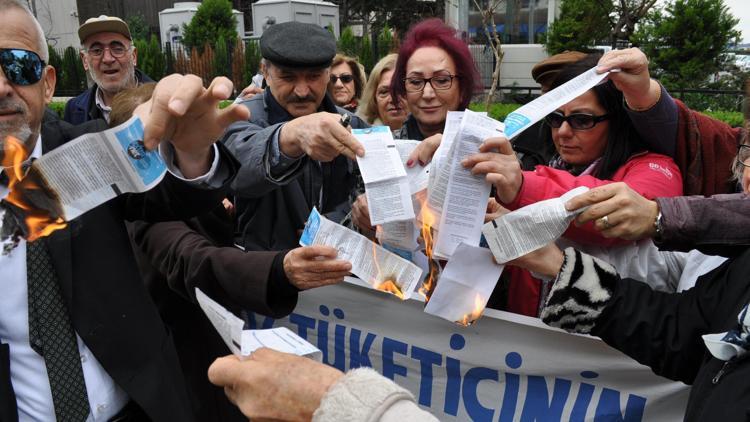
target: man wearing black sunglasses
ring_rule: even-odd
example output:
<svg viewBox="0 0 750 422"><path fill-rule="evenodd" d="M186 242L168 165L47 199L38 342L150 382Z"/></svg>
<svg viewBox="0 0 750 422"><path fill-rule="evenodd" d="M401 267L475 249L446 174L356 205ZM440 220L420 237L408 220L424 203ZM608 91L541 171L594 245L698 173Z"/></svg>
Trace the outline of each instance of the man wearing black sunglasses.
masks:
<svg viewBox="0 0 750 422"><path fill-rule="evenodd" d="M83 421L88 420L130 420L189 421L194 419L173 343L140 278L125 227L125 219L175 220L206 212L220 203L237 165L227 152L213 143L230 122L249 117L246 109L237 105L220 111L217 103L230 95L233 86L227 78L218 78L205 90L200 77L172 75L161 80L150 100L136 110L144 125L144 146L173 154L168 175L151 191L138 195L123 195L82 215L46 237L30 242L20 238L18 225L4 200L0 205L0 401L0 421L37 420ZM20 140L26 148L23 159L27 162L57 148L78 135L107 128L100 119L74 127L61 120L42 126L43 110L53 95L56 79L55 68L44 64L48 47L40 26L23 0L0 0L0 158L5 158L8 137ZM23 170L6 162L0 171L0 199L9 195L8 175Z"/></svg>
<svg viewBox="0 0 750 422"><path fill-rule="evenodd" d="M78 96L68 101L65 108L64 120L72 124L77 124L94 119L101 118L108 122L111 109L111 102L115 95L124 89L136 87L145 82L153 82L152 79L136 68L137 54L128 25L119 18L102 15L87 20L78 30L79 37L82 47L80 54L84 67L94 84Z"/></svg>

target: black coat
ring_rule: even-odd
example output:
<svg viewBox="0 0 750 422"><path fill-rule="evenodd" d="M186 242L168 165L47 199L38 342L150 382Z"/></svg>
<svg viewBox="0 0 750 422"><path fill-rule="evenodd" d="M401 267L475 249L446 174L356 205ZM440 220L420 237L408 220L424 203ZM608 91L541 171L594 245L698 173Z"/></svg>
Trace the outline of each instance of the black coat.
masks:
<svg viewBox="0 0 750 422"><path fill-rule="evenodd" d="M624 279L617 283L611 300L597 320L592 334L600 337L608 344L622 351L643 364L651 367L656 374L692 385L685 420L692 421L746 421L750 419L750 352L726 363L713 357L708 351L701 337L705 334L721 333L736 327L739 312L750 300L750 249L746 249L743 253L731 259L715 270L699 278L695 287L679 294L670 294L652 291L645 283Z"/></svg>
<svg viewBox="0 0 750 422"><path fill-rule="evenodd" d="M299 237L313 205L317 206L318 211L333 221L340 222L350 211L358 180L356 163L341 155L332 161L323 163L312 160L306 156L299 160L293 173L280 183L269 178L265 158L274 135L283 124L294 118L274 100L270 88L242 103L251 111L250 121L236 123L230 126L222 141L243 165L232 186L235 195L239 235L238 242L248 250L276 250L289 249L298 246ZM336 106L327 94L318 111L352 115L351 126L355 128L369 127L366 123L342 108ZM322 186L322 198L316 197Z"/></svg>
<svg viewBox="0 0 750 422"><path fill-rule="evenodd" d="M194 420L172 339L144 286L134 259L124 221L133 219L164 220L186 218L211 209L225 196L225 189L210 190L194 188L167 174L159 186L143 194L120 196L84 214L46 238L74 329L110 376L153 421ZM43 152L48 152L81 134L106 129L104 121L96 120L74 127L62 121L53 121L42 128ZM10 380L8 344L0 344L0 421L17 421L16 401ZM235 165L224 149L220 149L223 161Z"/></svg>

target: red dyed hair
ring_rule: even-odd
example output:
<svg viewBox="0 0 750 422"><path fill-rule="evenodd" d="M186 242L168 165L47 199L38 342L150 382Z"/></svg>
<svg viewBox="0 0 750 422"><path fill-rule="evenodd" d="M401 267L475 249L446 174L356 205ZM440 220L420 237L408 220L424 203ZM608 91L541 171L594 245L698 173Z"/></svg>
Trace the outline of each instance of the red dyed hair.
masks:
<svg viewBox="0 0 750 422"><path fill-rule="evenodd" d="M394 98L402 98L406 96L405 84L403 80L406 76L406 66L409 59L416 50L423 47L438 47L444 50L454 61L456 68L456 74L460 82L460 90L459 94L461 99L458 109L463 110L469 105L473 92L481 89L481 78L466 43L457 37L457 33L455 29L445 24L441 19L431 18L420 22L411 27L400 47L397 61L391 83L391 91Z"/></svg>

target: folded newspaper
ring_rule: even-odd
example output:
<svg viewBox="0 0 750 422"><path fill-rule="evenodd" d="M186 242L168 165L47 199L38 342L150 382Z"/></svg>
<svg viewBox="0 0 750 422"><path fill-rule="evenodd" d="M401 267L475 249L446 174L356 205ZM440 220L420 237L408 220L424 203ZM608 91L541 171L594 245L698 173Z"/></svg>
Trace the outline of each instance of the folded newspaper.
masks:
<svg viewBox="0 0 750 422"><path fill-rule="evenodd" d="M338 253L337 258L349 261L352 266L351 272L374 288L391 293L402 299L410 298L421 279L422 269L416 265L366 238L366 237L352 230L328 220L314 208L307 221L299 244L303 246L324 245L337 249Z"/></svg>
<svg viewBox="0 0 750 422"><path fill-rule="evenodd" d="M199 305L209 319L232 353L240 357L246 357L256 350L264 347L301 356L307 356L318 361L322 361L322 352L314 346L287 328L283 327L260 330L244 330L244 321L237 317L203 293L200 289L196 287L195 294Z"/></svg>
<svg viewBox="0 0 750 422"><path fill-rule="evenodd" d="M152 188L160 182L166 173L167 168L158 151L147 151L142 141L143 135L143 126L139 118L134 117L121 125L102 132L83 135L46 154L34 161L25 178L36 184L38 188L21 193L25 202L33 208L48 211L53 219L59 218L69 221L107 201L123 193L130 192L143 192ZM15 186L23 191L25 185L23 181Z"/></svg>

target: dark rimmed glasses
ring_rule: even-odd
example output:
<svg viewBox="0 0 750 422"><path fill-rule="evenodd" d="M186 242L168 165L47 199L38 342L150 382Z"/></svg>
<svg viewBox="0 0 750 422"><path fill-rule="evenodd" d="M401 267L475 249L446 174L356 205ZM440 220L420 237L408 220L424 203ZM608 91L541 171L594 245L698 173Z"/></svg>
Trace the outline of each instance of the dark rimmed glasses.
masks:
<svg viewBox="0 0 750 422"><path fill-rule="evenodd" d="M750 167L750 145L740 144L738 147L737 159L739 163L746 167Z"/></svg>
<svg viewBox="0 0 750 422"><path fill-rule="evenodd" d="M602 121L609 119L610 115L606 114L598 116L585 113L574 113L567 116L557 111L551 113L545 117L545 120L548 125L553 128L560 128L564 122L567 122L573 130L587 130L592 128Z"/></svg>
<svg viewBox="0 0 750 422"><path fill-rule="evenodd" d="M12 84L22 86L33 85L41 80L45 66L45 63L38 54L32 51L21 49L8 49L0 48L0 66L5 76Z"/></svg>
<svg viewBox="0 0 750 422"><path fill-rule="evenodd" d="M338 76L334 74L330 75L330 84L334 84L340 79L342 83L349 83L353 81L354 79L353 75L349 74L343 74Z"/></svg>
<svg viewBox="0 0 750 422"><path fill-rule="evenodd" d="M402 80L404 81L406 92L422 92L428 82L434 90L447 90L451 88L453 79L459 77L456 75L452 75L448 73L438 73L429 78L423 78L415 76L408 76Z"/></svg>
<svg viewBox="0 0 750 422"><path fill-rule="evenodd" d="M118 42L113 42L108 46L96 45L92 46L87 49L83 49L83 51L93 57L98 58L103 57L105 50L109 50L110 54L115 58L120 58L124 57L126 53L130 50L130 48Z"/></svg>

